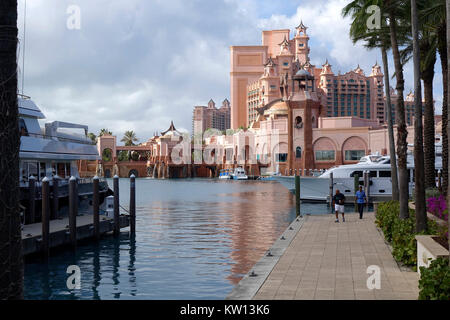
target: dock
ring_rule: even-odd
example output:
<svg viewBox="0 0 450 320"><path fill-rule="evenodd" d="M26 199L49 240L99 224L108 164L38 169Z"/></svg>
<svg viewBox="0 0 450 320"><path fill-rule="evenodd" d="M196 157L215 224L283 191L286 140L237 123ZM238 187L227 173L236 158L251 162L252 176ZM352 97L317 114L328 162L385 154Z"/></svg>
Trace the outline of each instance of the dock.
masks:
<svg viewBox="0 0 450 320"><path fill-rule="evenodd" d="M352 213L346 213L346 222L335 223L334 215L327 214L306 216L294 221L281 236L284 240L278 239L274 245L274 251L281 254L265 255L231 292L227 299L240 299L271 300L275 299L292 300L380 300L401 299L414 300L418 298L418 273L399 266L392 256L390 249L374 222L376 215L372 212L364 212L364 219L360 220L358 214ZM379 266L380 287L369 289L367 283L370 274L367 269L371 266ZM280 249L280 242L284 242L284 248Z"/></svg>
<svg viewBox="0 0 450 320"><path fill-rule="evenodd" d="M22 231L22 252L23 256L35 253L39 253L41 250L42 236L42 223L35 223L33 224L24 225ZM66 245L70 245L71 241L69 227L69 217L50 221L49 244L49 248L53 248ZM94 230L93 215L89 214L77 216L76 223L77 228L76 229L77 240L81 240L95 237ZM100 222L99 224L100 234L106 234L114 231L114 219L104 216L100 216ZM128 215L120 215L119 221L120 223L120 228L127 228L130 224L130 219Z"/></svg>

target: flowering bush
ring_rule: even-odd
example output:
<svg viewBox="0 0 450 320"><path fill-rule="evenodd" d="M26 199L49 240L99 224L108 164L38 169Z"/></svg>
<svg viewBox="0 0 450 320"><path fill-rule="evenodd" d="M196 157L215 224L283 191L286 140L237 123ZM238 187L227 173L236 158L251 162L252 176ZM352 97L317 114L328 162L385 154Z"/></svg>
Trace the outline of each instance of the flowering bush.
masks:
<svg viewBox="0 0 450 320"><path fill-rule="evenodd" d="M445 198L442 194L438 197L431 197L427 199L427 211L431 213L437 217L443 220L448 221L448 211Z"/></svg>

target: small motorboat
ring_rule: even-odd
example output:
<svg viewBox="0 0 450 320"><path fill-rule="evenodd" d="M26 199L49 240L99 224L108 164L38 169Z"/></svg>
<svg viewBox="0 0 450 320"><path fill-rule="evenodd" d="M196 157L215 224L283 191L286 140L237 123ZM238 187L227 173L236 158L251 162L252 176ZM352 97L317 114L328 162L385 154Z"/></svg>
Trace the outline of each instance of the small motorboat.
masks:
<svg viewBox="0 0 450 320"><path fill-rule="evenodd" d="M245 172L244 168L240 167L239 167L235 169L233 175L232 173L232 178L235 180L248 180L248 177Z"/></svg>
<svg viewBox="0 0 450 320"><path fill-rule="evenodd" d="M221 169L219 172L219 179L230 179L232 178L230 172L230 170L228 169Z"/></svg>

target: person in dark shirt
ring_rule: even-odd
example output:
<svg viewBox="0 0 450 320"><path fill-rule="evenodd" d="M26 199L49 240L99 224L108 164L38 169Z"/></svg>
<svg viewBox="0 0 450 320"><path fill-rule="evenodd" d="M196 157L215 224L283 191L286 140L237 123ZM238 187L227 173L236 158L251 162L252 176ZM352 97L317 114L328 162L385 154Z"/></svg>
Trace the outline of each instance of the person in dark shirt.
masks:
<svg viewBox="0 0 450 320"><path fill-rule="evenodd" d="M356 197L358 209L359 214L361 219L363 218L363 214L364 206L366 202L366 195L362 188L361 184L359 187L359 191L356 192Z"/></svg>
<svg viewBox="0 0 450 320"><path fill-rule="evenodd" d="M336 190L336 194L333 197L333 204L335 208L336 219L335 222L338 223L339 223L339 219L338 216L340 211L342 215L343 222L345 222L344 212L345 196L338 190Z"/></svg>

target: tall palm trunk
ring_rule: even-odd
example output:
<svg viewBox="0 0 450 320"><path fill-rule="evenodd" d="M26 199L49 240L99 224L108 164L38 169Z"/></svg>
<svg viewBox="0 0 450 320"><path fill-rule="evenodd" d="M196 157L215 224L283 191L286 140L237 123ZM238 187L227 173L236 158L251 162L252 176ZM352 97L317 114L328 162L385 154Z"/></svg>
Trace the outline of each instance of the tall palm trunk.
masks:
<svg viewBox="0 0 450 320"><path fill-rule="evenodd" d="M17 45L17 0L0 0L0 126L1 130L0 139L0 256L0 299L23 299L23 264L21 250L21 236L19 206L19 156L20 140L18 124L17 87L17 63L16 59Z"/></svg>
<svg viewBox="0 0 450 320"><path fill-rule="evenodd" d="M392 200L398 201L399 199L398 174L397 173L397 162L396 158L394 137L393 126L392 112L390 92L390 86L389 71L387 54L386 45L382 45L381 49L384 71L385 88L386 102L387 115L388 129L389 147L391 167L392 195Z"/></svg>
<svg viewBox="0 0 450 320"><path fill-rule="evenodd" d="M414 152L415 174L415 201L416 231L421 232L427 230L427 219L425 203L425 181L423 139L422 112L421 84L420 75L420 52L418 34L418 22L416 0L411 0L411 18L413 41L413 52L414 74L415 117L414 122Z"/></svg>
<svg viewBox="0 0 450 320"><path fill-rule="evenodd" d="M446 194L448 187L448 165L449 155L447 126L448 116L448 76L447 47L446 26L446 22L438 29L438 50L440 58L441 64L443 83L443 94L442 117L442 181L442 185L443 193Z"/></svg>
<svg viewBox="0 0 450 320"><path fill-rule="evenodd" d="M426 33L424 33L424 37L419 46L420 46L421 74L424 84L424 96L425 100L424 113L424 147L425 157L424 161L425 165L425 188L432 188L436 186L435 177L435 135L434 114L433 91L434 66L436 61L436 54L434 53L430 58L426 59L427 56L432 49Z"/></svg>
<svg viewBox="0 0 450 320"><path fill-rule="evenodd" d="M433 92L433 86L434 70L431 76L424 76L424 95L425 99L424 118L424 149L425 157L424 161L425 165L425 188L431 188L436 187L435 160L435 134L434 115Z"/></svg>
<svg viewBox="0 0 450 320"><path fill-rule="evenodd" d="M399 180L399 192L400 212L399 216L401 219L405 219L409 217L408 201L409 197L409 186L407 164L407 133L405 117L404 102L403 96L404 92L404 86L403 67L401 61L397 37L396 24L395 16L393 10L394 9L389 9L389 22L391 45L393 54L396 77L396 88L398 96L396 107L397 139L398 172Z"/></svg>

